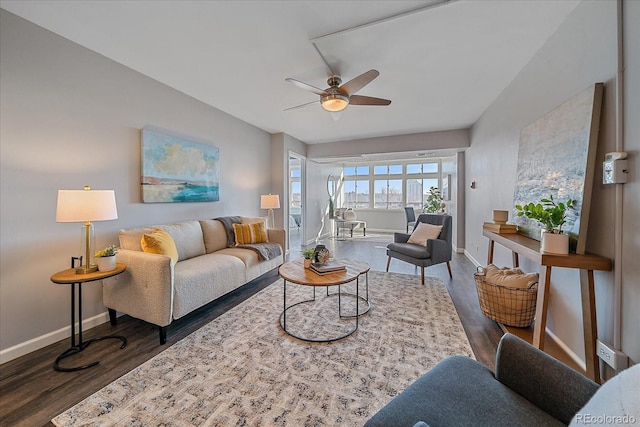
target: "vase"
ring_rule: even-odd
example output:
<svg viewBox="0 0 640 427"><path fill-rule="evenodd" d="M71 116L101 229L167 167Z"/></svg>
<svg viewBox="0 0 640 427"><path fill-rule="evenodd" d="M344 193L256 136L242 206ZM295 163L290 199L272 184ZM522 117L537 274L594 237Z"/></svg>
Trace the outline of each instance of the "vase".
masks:
<svg viewBox="0 0 640 427"><path fill-rule="evenodd" d="M506 224L508 220L509 215L509 211L505 210L493 210L493 220L495 224Z"/></svg>
<svg viewBox="0 0 640 427"><path fill-rule="evenodd" d="M114 255L115 256L105 257L99 257L95 258L96 263L99 271L111 271L116 269L116 256Z"/></svg>
<svg viewBox="0 0 640 427"><path fill-rule="evenodd" d="M567 255L569 252L569 234L559 234L555 233L543 232L542 235L541 248L541 252L546 254Z"/></svg>
<svg viewBox="0 0 640 427"><path fill-rule="evenodd" d="M330 256L330 252L329 251L325 246L326 245L318 245L315 247L314 254L314 261L322 264L326 263L326 262Z"/></svg>
<svg viewBox="0 0 640 427"><path fill-rule="evenodd" d="M305 258L304 261L304 268L306 269L310 268L312 260L310 259Z"/></svg>
<svg viewBox="0 0 640 427"><path fill-rule="evenodd" d="M356 213L354 212L352 208L348 208L344 213L344 215L343 216L346 221L355 221L357 217Z"/></svg>

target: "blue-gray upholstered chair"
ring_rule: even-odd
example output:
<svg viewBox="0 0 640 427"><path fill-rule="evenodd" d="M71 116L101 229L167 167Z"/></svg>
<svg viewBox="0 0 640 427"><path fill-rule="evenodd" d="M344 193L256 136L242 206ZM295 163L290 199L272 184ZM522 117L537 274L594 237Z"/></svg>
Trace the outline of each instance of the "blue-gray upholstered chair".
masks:
<svg viewBox="0 0 640 427"><path fill-rule="evenodd" d="M405 207L406 223L407 221L406 228L406 233L409 233L409 227L412 227L412 231L414 229L416 225L416 221L414 209L413 207Z"/></svg>
<svg viewBox="0 0 640 427"><path fill-rule="evenodd" d="M389 271L391 259L395 258L417 266L421 268L421 282L424 286L424 268L433 265L446 262L450 277L452 277L450 262L452 258L452 217L449 215L427 214L421 214L417 219L416 226L421 222L434 225L442 225L440 236L436 239L429 239L426 246L409 243L407 242L411 234L399 233L394 233L394 242L387 245L387 254L388 258L386 267L386 271Z"/></svg>

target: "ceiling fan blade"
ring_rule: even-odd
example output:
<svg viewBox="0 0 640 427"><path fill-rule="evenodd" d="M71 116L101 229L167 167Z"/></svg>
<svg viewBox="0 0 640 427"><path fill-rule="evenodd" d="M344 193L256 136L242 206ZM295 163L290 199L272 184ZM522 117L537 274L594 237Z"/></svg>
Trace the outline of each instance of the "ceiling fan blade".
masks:
<svg viewBox="0 0 640 427"><path fill-rule="evenodd" d="M372 69L358 76L344 84L339 88L344 91L350 95L354 94L368 84L380 74L377 70Z"/></svg>
<svg viewBox="0 0 640 427"><path fill-rule="evenodd" d="M321 96L324 96L329 95L327 94L329 93L324 90L308 84L297 80L292 78L286 78L285 80L304 90L306 90Z"/></svg>
<svg viewBox="0 0 640 427"><path fill-rule="evenodd" d="M319 100L315 100L317 101L313 101L309 102L299 105L287 108L282 111L287 111L304 107L309 105L314 104L319 102Z"/></svg>
<svg viewBox="0 0 640 427"><path fill-rule="evenodd" d="M371 97L367 96L353 95L349 97L349 105L365 105L380 106L384 106L388 105L392 102L386 99Z"/></svg>

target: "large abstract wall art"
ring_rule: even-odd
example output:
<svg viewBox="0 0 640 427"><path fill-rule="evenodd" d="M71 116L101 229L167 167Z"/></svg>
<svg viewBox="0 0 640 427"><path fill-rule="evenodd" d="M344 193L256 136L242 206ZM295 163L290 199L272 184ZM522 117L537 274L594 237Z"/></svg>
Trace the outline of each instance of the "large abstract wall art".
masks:
<svg viewBox="0 0 640 427"><path fill-rule="evenodd" d="M179 202L204 202L219 201L219 149L215 146L192 141L187 139L170 135L145 127L142 131L142 163L141 184L142 200L146 203Z"/></svg>

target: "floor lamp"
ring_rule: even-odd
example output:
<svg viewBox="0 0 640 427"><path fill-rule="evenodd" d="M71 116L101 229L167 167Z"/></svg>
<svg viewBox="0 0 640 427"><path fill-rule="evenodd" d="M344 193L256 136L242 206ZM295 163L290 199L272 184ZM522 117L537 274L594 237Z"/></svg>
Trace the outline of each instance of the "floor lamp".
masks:
<svg viewBox="0 0 640 427"><path fill-rule="evenodd" d="M267 228L275 228L274 214L273 209L279 209L280 207L279 195L267 194L269 195L261 195L261 201L260 205L261 209L269 209Z"/></svg>
<svg viewBox="0 0 640 427"><path fill-rule="evenodd" d="M113 220L118 218L115 198L115 194L113 190L91 190L89 186L85 186L83 190L58 190L56 217L56 222L83 222L81 252L82 257L81 266L75 270L77 274L85 274L97 271L97 266L92 262L94 257L94 227L91 221Z"/></svg>

